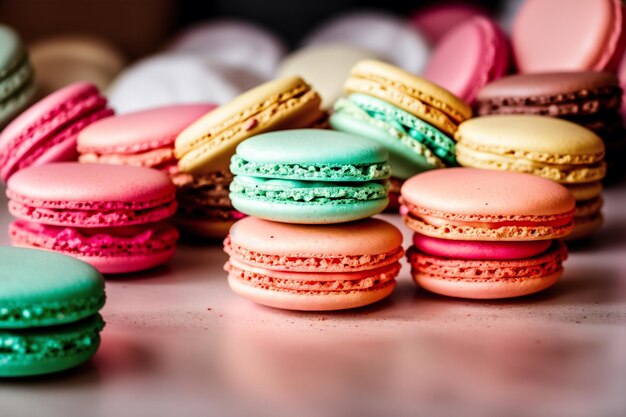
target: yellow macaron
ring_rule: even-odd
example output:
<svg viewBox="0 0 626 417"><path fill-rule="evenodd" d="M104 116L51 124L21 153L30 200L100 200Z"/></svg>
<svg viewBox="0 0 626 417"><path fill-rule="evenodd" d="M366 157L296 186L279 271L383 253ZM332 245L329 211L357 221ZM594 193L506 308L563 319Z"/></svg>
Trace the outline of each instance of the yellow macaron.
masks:
<svg viewBox="0 0 626 417"><path fill-rule="evenodd" d="M346 93L360 93L376 97L412 114L452 136L460 123L471 117L472 113L470 106L462 100L447 90L431 82L392 65L380 61L370 60L360 61L353 69L344 86Z"/></svg>
<svg viewBox="0 0 626 417"><path fill-rule="evenodd" d="M320 109L321 100L318 94L304 81L298 77L287 77L268 82L246 92L202 117L179 134L175 142L175 153L179 161L179 169L184 172L196 175L228 169L230 160L238 144L250 137L267 131L310 127L323 118L324 114Z"/></svg>
<svg viewBox="0 0 626 417"><path fill-rule="evenodd" d="M576 200L575 228L570 238L580 238L590 234L601 226L602 222L602 186L600 182L606 173L606 165L604 159L605 150L603 141L593 132L577 124L560 119L544 116L522 115L492 115L473 118L461 124L455 135L457 142L456 150L458 162L464 166L478 168L524 172L544 177L563 184L568 188Z"/></svg>

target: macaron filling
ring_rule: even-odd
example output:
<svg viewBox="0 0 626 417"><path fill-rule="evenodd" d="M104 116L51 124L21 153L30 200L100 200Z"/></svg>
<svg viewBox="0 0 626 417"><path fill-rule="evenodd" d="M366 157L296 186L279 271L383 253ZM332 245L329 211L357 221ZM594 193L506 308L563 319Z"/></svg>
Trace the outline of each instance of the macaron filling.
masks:
<svg viewBox="0 0 626 417"><path fill-rule="evenodd" d="M230 236L224 240L224 249L227 254L251 266L267 269L300 272L315 272L321 269L330 272L354 272L375 269L395 263L403 256L404 250L400 247L386 253L362 255L344 255L300 254L296 253L288 255L264 253L247 249L233 242Z"/></svg>
<svg viewBox="0 0 626 417"><path fill-rule="evenodd" d="M399 262L375 269L353 272L336 273L280 271L261 268L248 265L232 257L225 265L225 270L238 278L254 286L272 289L300 291L319 291L323 292L365 290L384 285L394 280L400 270Z"/></svg>
<svg viewBox="0 0 626 417"><path fill-rule="evenodd" d="M234 155L231 160L230 170L235 174L240 175L274 178L305 180L323 180L334 179L340 181L364 181L381 180L389 178L391 171L389 164L385 161L359 164L314 164L298 163L288 164L265 162L258 162L248 161L238 155Z"/></svg>
<svg viewBox="0 0 626 417"><path fill-rule="evenodd" d="M388 183L367 182L363 183L350 182L340 183L258 178L238 175L234 180L230 187L232 195L255 199L256 198L268 201L287 202L311 204L337 204L387 199Z"/></svg>

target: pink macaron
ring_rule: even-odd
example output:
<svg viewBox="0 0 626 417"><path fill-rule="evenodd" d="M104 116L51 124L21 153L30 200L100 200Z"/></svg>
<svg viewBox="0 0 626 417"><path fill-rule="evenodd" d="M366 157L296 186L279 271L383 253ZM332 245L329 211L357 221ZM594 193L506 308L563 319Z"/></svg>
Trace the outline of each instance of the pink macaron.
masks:
<svg viewBox="0 0 626 417"><path fill-rule="evenodd" d="M95 121L112 115L113 111L107 107L107 101L95 86L89 83L79 82L63 88L51 94L32 106L11 122L0 134L0 177L6 181L16 172L27 167L40 165L51 162L76 160L78 155L76 148L77 136L80 131Z"/></svg>
<svg viewBox="0 0 626 417"><path fill-rule="evenodd" d="M175 105L128 113L104 119L94 123L82 130L78 136L78 150L80 154L79 162L118 164L140 166L163 170L171 174L178 172L176 159L174 155L174 144L176 136L190 124L216 107L215 104L197 104Z"/></svg>
<svg viewBox="0 0 626 417"><path fill-rule="evenodd" d="M97 164L81 164L74 162L62 162L27 168L13 175L8 182L7 193L10 213L18 219L10 225L9 232L13 245L56 251L86 261L104 273L122 273L148 269L166 262L173 256L178 233L174 227L165 222L176 211L175 188L165 173L151 169L139 167Z"/></svg>
<svg viewBox="0 0 626 417"><path fill-rule="evenodd" d="M626 45L624 33L624 16L621 0L526 0L519 10L514 21L511 40L515 59L519 71L523 73L586 70L602 71L615 69Z"/></svg>
<svg viewBox="0 0 626 417"><path fill-rule="evenodd" d="M486 17L476 16L466 21L450 31L439 41L432 54L424 73L424 77L437 84L442 86L469 103L473 102L482 88L488 83L504 76L509 68L510 52L507 38L496 22Z"/></svg>
<svg viewBox="0 0 626 417"><path fill-rule="evenodd" d="M234 224L225 242L225 251L231 256L225 267L228 272L229 286L238 294L260 304L283 309L316 311L349 309L368 305L381 300L391 294L395 286L395 279L400 269L399 259L403 257L402 236L399 230L389 223L376 219L369 219L337 225L306 225L277 223L248 216Z"/></svg>
<svg viewBox="0 0 626 417"><path fill-rule="evenodd" d="M431 44L436 45L447 33L474 17L479 16L487 17L486 11L479 7L458 1L444 1L421 9L417 11L411 16L409 21L426 37Z"/></svg>

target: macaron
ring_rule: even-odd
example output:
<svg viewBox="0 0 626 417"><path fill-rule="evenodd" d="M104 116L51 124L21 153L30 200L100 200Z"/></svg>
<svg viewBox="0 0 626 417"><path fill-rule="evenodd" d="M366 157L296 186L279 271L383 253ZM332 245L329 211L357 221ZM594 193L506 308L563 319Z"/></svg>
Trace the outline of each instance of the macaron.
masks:
<svg viewBox="0 0 626 417"><path fill-rule="evenodd" d="M460 247L463 252L458 252L459 246L446 241L442 244L435 238L415 234L414 240L416 244L407 251L407 257L411 267L413 279L420 287L437 294L454 297L476 299L499 299L517 297L540 292L556 284L563 275L563 263L567 258L567 249L561 241L546 241L548 248L536 254L521 258L509 258L510 255L526 252L533 253L525 242L503 242L498 245L491 244L485 245L485 242L466 242ZM429 246L437 246L438 250L430 250Z"/></svg>
<svg viewBox="0 0 626 417"><path fill-rule="evenodd" d="M78 156L77 149L77 136L80 131L95 121L112 115L113 111L108 107L106 98L102 96L97 88L91 84L82 82L70 85L50 95L33 105L10 123L0 134L0 175L5 182L19 170L32 166L37 166L51 162L76 160Z"/></svg>
<svg viewBox="0 0 626 417"><path fill-rule="evenodd" d="M615 74L608 72L586 71L572 71L568 72L558 72L512 75L491 83L481 90L475 107L480 115L499 114L532 114L558 117L580 124L595 132L605 142L608 173L612 178L617 178L626 171L621 167L622 151L626 144L626 132L619 112L622 100L622 90Z"/></svg>
<svg viewBox="0 0 626 417"><path fill-rule="evenodd" d="M510 52L507 38L496 22L486 17L476 16L464 22L447 33L434 48L423 75L427 79L445 88L468 103L473 103L481 88L491 81L501 78L508 71L510 59Z"/></svg>
<svg viewBox="0 0 626 417"><path fill-rule="evenodd" d="M322 99L321 107L327 109L332 107L336 100L343 96L343 85L353 66L360 61L368 59L381 59L376 53L363 48L344 44L330 44L307 47L295 51L286 57L280 62L277 72L279 77L294 76L299 76L306 80L319 94Z"/></svg>
<svg viewBox="0 0 626 417"><path fill-rule="evenodd" d="M6 193L9 200L9 212L18 219L9 226L10 238L14 246L44 249L72 256L91 264L101 272L109 274L131 272L148 269L167 262L174 254L178 233L175 228L166 222L176 211L175 188L166 174L153 169L121 165L95 164L82 164L75 162L64 162L33 167L20 171L9 179Z"/></svg>
<svg viewBox="0 0 626 417"><path fill-rule="evenodd" d="M285 77L268 82L250 90L202 117L180 133L176 139L175 146L176 155L179 159L179 170L195 175L227 169L231 158L238 144L251 136L273 130L309 127L325 116L320 109L321 98L308 84L298 77Z"/></svg>
<svg viewBox="0 0 626 417"><path fill-rule="evenodd" d="M478 16L487 16L486 11L476 5L453 1L449 2L436 3L425 7L422 7L410 16L409 20L412 25L417 28L422 35L427 38L431 45L437 45L448 33L472 18Z"/></svg>
<svg viewBox="0 0 626 417"><path fill-rule="evenodd" d="M243 68L231 66L204 56L185 53L169 53L165 52L144 58L125 68L113 81L106 92L112 107L120 114L159 107L183 104L214 103L223 104L250 88L254 87L263 81L258 75Z"/></svg>
<svg viewBox="0 0 626 417"><path fill-rule="evenodd" d="M526 241L556 239L566 236L573 231L575 200L567 189L559 184L537 176L515 172L497 171L468 168L450 168L452 169L430 171L411 178L404 183L401 191L403 203L409 211L403 219L412 230L421 234L438 238L454 240L505 241Z"/></svg>
<svg viewBox="0 0 626 417"><path fill-rule="evenodd" d="M441 87L392 65L377 61L368 60L361 62L354 67L343 88L349 93L359 93L369 95L388 102L404 110L413 114L448 135L453 135L457 128L458 124L471 117L472 113L470 106L458 97Z"/></svg>
<svg viewBox="0 0 626 417"><path fill-rule="evenodd" d="M80 365L91 358L96 352L100 343L100 332L105 324L98 312L105 304L104 279L96 269L85 263L70 257L50 252L23 248L0 247L0 279L3 283L0 287L0 371L0 377L18 377L40 375L61 371Z"/></svg>
<svg viewBox="0 0 626 417"><path fill-rule="evenodd" d="M0 50L0 130L25 108L30 104L34 97L36 91L34 79L34 72L29 60L27 52L18 34L8 26L0 24L0 44L2 47Z"/></svg>
<svg viewBox="0 0 626 417"><path fill-rule="evenodd" d="M562 264L568 255L565 246L557 240L572 232L574 225L575 200L566 188L552 181L529 174L465 168L452 168L424 173L407 180L401 190L405 222L414 233L413 245L407 252L413 278L420 287L438 294L471 299L491 299L517 297L542 291L558 282L563 272Z"/></svg>
<svg viewBox="0 0 626 417"><path fill-rule="evenodd" d="M527 0L520 7L514 21L511 39L514 56L519 71L523 73L558 71L592 70L598 71L615 69L624 49L626 38L623 34L624 28L624 19L621 0L597 0L593 1L583 0Z"/></svg>
<svg viewBox="0 0 626 417"><path fill-rule="evenodd" d="M78 135L77 144L80 162L130 165L147 167L162 170L172 175L178 173L177 160L174 155L174 143L177 135L190 124L216 107L216 105L209 103L201 104L175 105L128 113L100 120L83 129Z"/></svg>
<svg viewBox="0 0 626 417"><path fill-rule="evenodd" d="M278 36L264 28L246 21L220 18L222 19L202 22L186 28L176 35L165 50L170 53L194 55L235 68L245 69L258 77L261 82L274 78L279 61L286 53L287 47Z"/></svg>
<svg viewBox="0 0 626 417"><path fill-rule="evenodd" d="M230 170L235 176L230 188L230 197L234 207L245 214L269 220L291 223L314 224L338 223L362 219L382 212L388 204L388 185L386 181L390 175L387 151L375 142L345 133L316 129L299 129L287 131L272 132L256 136L241 143L232 159Z"/></svg>
<svg viewBox="0 0 626 417"><path fill-rule="evenodd" d="M457 132L457 158L461 165L469 167L524 172L556 181L572 189L578 189L576 225L577 229L572 236L578 238L599 228L602 224L600 186L599 182L604 178L607 164L603 161L605 150L602 140L590 130L569 121L544 116L524 115L493 115L474 118L462 124Z"/></svg>
<svg viewBox="0 0 626 417"><path fill-rule="evenodd" d="M300 225L277 223L252 217L248 217L234 224L223 246L230 257L224 268L228 271L228 282L234 292L261 305L284 309L310 311L342 310L364 306L380 301L391 294L395 286L395 279L400 269L399 259L403 257L402 235L396 227L380 219L369 219L338 225Z"/></svg>
<svg viewBox="0 0 626 417"><path fill-rule="evenodd" d="M276 130L309 127L325 118L325 114L320 108L321 99L317 93L299 77L286 77L265 83L239 96L198 119L178 135L175 142L175 155L179 160L178 166L181 172L194 178L180 191L191 198L181 204L182 216L178 217L180 225L189 232L203 237L223 239L234 222L244 215L233 209L225 195L233 177L229 170L230 160L239 144L246 139L260 133Z"/></svg>
<svg viewBox="0 0 626 417"><path fill-rule="evenodd" d="M31 61L37 74L38 94L44 96L73 83L83 81L92 83L100 89L105 89L126 64L126 60L122 52L106 40L95 36L77 35L62 35L43 38L29 45Z"/></svg>
<svg viewBox="0 0 626 417"><path fill-rule="evenodd" d="M427 41L420 32L410 25L406 20L394 15L381 11L356 10L334 17L323 23L305 38L303 46L336 45L341 44L355 46L371 51L383 59L412 73L418 74L423 71L429 56L429 46Z"/></svg>

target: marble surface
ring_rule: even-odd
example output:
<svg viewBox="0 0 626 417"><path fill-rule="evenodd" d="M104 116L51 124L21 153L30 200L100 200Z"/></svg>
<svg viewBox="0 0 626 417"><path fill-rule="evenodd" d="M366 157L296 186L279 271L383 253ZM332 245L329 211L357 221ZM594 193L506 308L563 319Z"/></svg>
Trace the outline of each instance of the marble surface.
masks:
<svg viewBox="0 0 626 417"><path fill-rule="evenodd" d="M40 378L0 381L0 415L4 417L41 416L85 417L160 416L359 416L547 416L626 416L626 185L606 191L606 226L590 243L573 249L562 282L542 294L508 301L482 302L443 298L417 289L410 279L408 266L402 269L397 290L388 301L356 311L320 314L279 311L254 305L230 292L222 268L226 258L219 245L183 244L170 265L146 273L110 278L107 283L108 301L103 313L107 322L100 351L91 363L66 373ZM4 197L0 197L0 244L8 244L6 229L9 220ZM400 226L397 216L384 216Z"/></svg>

